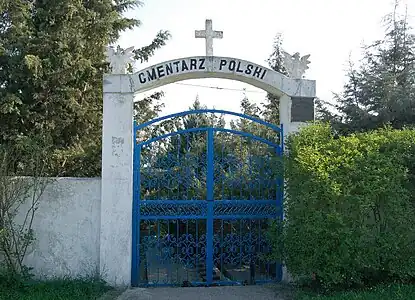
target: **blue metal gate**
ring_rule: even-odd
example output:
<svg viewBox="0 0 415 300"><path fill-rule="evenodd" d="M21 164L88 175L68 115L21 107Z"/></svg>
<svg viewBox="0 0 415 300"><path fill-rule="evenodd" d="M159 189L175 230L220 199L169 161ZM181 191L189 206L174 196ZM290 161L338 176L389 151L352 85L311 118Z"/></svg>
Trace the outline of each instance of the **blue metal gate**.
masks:
<svg viewBox="0 0 415 300"><path fill-rule="evenodd" d="M134 127L134 160L132 262L132 286L178 286L255 284L281 280L282 272L280 263L270 258L271 247L267 232L272 220L282 220L283 186L282 164L283 144L282 128L249 116L229 111L207 109L187 111L155 119ZM209 114L229 115L239 117L241 121L230 129L212 124L205 117ZM167 128L177 128L171 132L165 132ZM170 126L157 127L161 122Z"/></svg>

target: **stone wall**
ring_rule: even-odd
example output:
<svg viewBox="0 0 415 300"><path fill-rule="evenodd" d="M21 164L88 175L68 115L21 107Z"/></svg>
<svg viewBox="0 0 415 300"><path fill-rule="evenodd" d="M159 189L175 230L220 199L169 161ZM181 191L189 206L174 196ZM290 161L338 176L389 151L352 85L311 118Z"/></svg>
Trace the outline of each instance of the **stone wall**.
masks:
<svg viewBox="0 0 415 300"><path fill-rule="evenodd" d="M101 178L57 178L50 183L44 192L40 200L39 207L34 218L33 227L36 239L34 243L29 247L25 261L25 265L33 268L32 272L38 279L67 277L94 276L98 275L105 276L106 268L102 266L100 275L100 242L101 220ZM20 207L20 213L17 217L17 223L22 220L29 207L29 203ZM284 281L290 281L288 274L284 268Z"/></svg>
<svg viewBox="0 0 415 300"><path fill-rule="evenodd" d="M47 187L40 200L39 207L34 219L33 228L36 240L29 249L25 262L26 266L33 267L33 273L39 278L48 278L69 276L73 277L97 275L99 271L100 229L101 178L57 178ZM20 211L22 215L18 216L18 220L28 211L23 205Z"/></svg>

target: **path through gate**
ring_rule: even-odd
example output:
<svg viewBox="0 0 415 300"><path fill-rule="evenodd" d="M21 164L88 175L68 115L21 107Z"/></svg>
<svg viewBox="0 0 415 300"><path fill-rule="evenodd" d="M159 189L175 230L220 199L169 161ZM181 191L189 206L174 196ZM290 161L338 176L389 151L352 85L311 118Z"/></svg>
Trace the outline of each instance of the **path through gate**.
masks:
<svg viewBox="0 0 415 300"><path fill-rule="evenodd" d="M192 110L155 119L149 122L135 126L133 206L133 233L132 286L162 286L177 285L181 286L255 284L282 280L281 264L270 258L271 246L268 236L270 223L275 220L282 220L283 184L282 170L283 138L282 128L247 115L221 110ZM230 128L225 128L222 120L209 118L212 114L231 115L241 119Z"/></svg>

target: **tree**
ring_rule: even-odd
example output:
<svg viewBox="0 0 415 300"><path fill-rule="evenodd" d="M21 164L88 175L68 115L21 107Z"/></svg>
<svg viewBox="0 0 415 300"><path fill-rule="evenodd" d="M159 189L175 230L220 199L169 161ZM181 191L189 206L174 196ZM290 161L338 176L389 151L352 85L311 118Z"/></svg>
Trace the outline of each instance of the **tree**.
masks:
<svg viewBox="0 0 415 300"><path fill-rule="evenodd" d="M338 103L336 107L339 112L339 116L333 115L332 119L341 121L336 126L344 133L372 130L389 124L394 128L401 128L415 124L415 36L408 23L407 16L398 14L399 1L395 1L394 11L385 17L386 27L384 40L379 40L364 48L364 56L361 62L361 66L357 68L351 62L347 76L348 80L342 93L336 97Z"/></svg>
<svg viewBox="0 0 415 300"><path fill-rule="evenodd" d="M261 129L260 125L256 124L251 121L246 119L241 118L234 121L232 120L230 124L231 128L244 132L247 132L256 135L261 135ZM260 119L262 119L263 114L265 110L254 103L250 101L246 94L245 94L243 99L241 101L240 106L242 114Z"/></svg>
<svg viewBox="0 0 415 300"><path fill-rule="evenodd" d="M187 132L162 139L142 148L141 153L143 153L141 163L142 167L141 182L144 189L145 199L151 199L155 197L173 199L174 197L178 199L189 199L193 197L203 198L206 192L206 157L207 135L206 130ZM167 120L147 131L151 135L143 137L143 140L163 134L187 130L195 128L205 128L209 127L218 128L222 128L226 125L223 116L218 116L214 114L199 113L189 115L171 120ZM189 110L203 110L208 108L201 104L197 96ZM223 140L217 134L215 137L215 153L221 153ZM153 186L155 182L162 182L157 187Z"/></svg>
<svg viewBox="0 0 415 300"><path fill-rule="evenodd" d="M290 154L285 161L285 177L289 183L285 189L290 198L285 203L285 219L283 239L276 233L274 246L284 245L284 259L290 273L299 279L313 278L313 286L334 289L360 286L368 287L374 284L414 280L415 254L413 250L413 243L415 239L414 174L414 152L415 130L393 130L389 128L378 129L370 132L358 133L345 137L336 138L329 125L316 123L304 128L297 134L290 136L286 144Z"/></svg>
<svg viewBox="0 0 415 300"><path fill-rule="evenodd" d="M338 124L341 122L341 118L338 115L336 110L336 106L329 102L324 100L317 97L314 102L315 106L315 119L322 122L330 122L333 124Z"/></svg>
<svg viewBox="0 0 415 300"><path fill-rule="evenodd" d="M271 69L278 72L288 76L288 73L285 68L283 62L283 55L282 44L283 40L281 34L277 34L274 40L273 46L273 50L270 56L267 61ZM280 124L279 113L279 97L272 94L268 93L266 98L266 102L264 104L264 109L263 113L264 119L268 122L275 124Z"/></svg>
<svg viewBox="0 0 415 300"><path fill-rule="evenodd" d="M43 141L36 140L32 138L18 140L12 144L4 144L0 145L0 269L7 272L11 275L24 276L29 275L28 269L24 264L24 259L29 247L35 239L35 235L32 228L33 221L37 210L40 203L40 199L48 184L52 182L52 178L48 177L47 164L49 157L49 146ZM33 176L27 177L15 175L22 172L31 174ZM22 153L31 153L22 159Z"/></svg>
<svg viewBox="0 0 415 300"><path fill-rule="evenodd" d="M57 170L64 168L66 176L98 176L100 171L102 108L102 76L108 67L104 51L107 45L115 42L122 31L141 25L138 20L124 17L123 13L140 5L141 1L131 0L73 1L75 0L44 1L5 0L0 3L0 144L12 142L22 137L41 135L51 140L53 148L51 153L54 157L54 161L50 168ZM163 46L169 37L169 32L161 31L149 45L135 51L135 59L141 62L147 61L157 49Z"/></svg>
<svg viewBox="0 0 415 300"><path fill-rule="evenodd" d="M280 125L279 110L279 97L268 92L265 100L260 107L254 103L250 102L246 94L241 101L241 107L243 114L262 119L268 122L276 125ZM289 75L284 66L283 52L282 45L283 40L281 34L277 34L274 39L272 52L267 61L271 69L287 76ZM261 135L265 132L258 125L246 120L241 120L231 125L237 128L245 130L251 133L255 133Z"/></svg>

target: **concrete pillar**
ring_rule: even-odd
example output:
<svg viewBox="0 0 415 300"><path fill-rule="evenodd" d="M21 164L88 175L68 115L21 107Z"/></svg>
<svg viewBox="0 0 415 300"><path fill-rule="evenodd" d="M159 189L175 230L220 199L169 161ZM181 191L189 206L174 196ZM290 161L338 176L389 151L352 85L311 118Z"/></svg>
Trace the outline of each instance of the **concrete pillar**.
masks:
<svg viewBox="0 0 415 300"><path fill-rule="evenodd" d="M129 285L131 278L131 259L132 247L131 243L132 231L132 205L133 165L133 105L134 93L122 91L122 77L127 75L104 75L103 111L102 164L101 224L100 241L100 274L110 285L119 286Z"/></svg>
<svg viewBox="0 0 415 300"><path fill-rule="evenodd" d="M102 166L100 256L100 274L110 285L119 286L131 285L132 239L133 157L133 101L135 92L141 92L181 80L203 78L219 78L239 80L263 89L269 93L284 94L280 101L280 110L281 122L284 126L284 132L286 136L298 127L296 115L293 119L293 101L297 104L295 96L304 97L313 97L315 93L315 81L288 78L279 73L240 59L216 57L191 57L158 64L139 71L134 74L127 74L126 70L128 65L133 62L133 47L123 50L118 48L108 47L107 53L111 71L111 75L104 75L103 116ZM299 65L298 56L292 56L292 65L299 69L292 71L297 75L306 70L304 65ZM175 68L169 73L166 66L177 63L186 66L198 65L194 68ZM232 60L237 66L237 73L229 68L223 68L223 62L229 67ZM262 72L257 75L251 72L254 67Z"/></svg>
<svg viewBox="0 0 415 300"><path fill-rule="evenodd" d="M292 102L291 97L285 94L280 98L279 106L280 122L283 126L284 134L285 136L289 134L290 130L291 120L291 110Z"/></svg>

